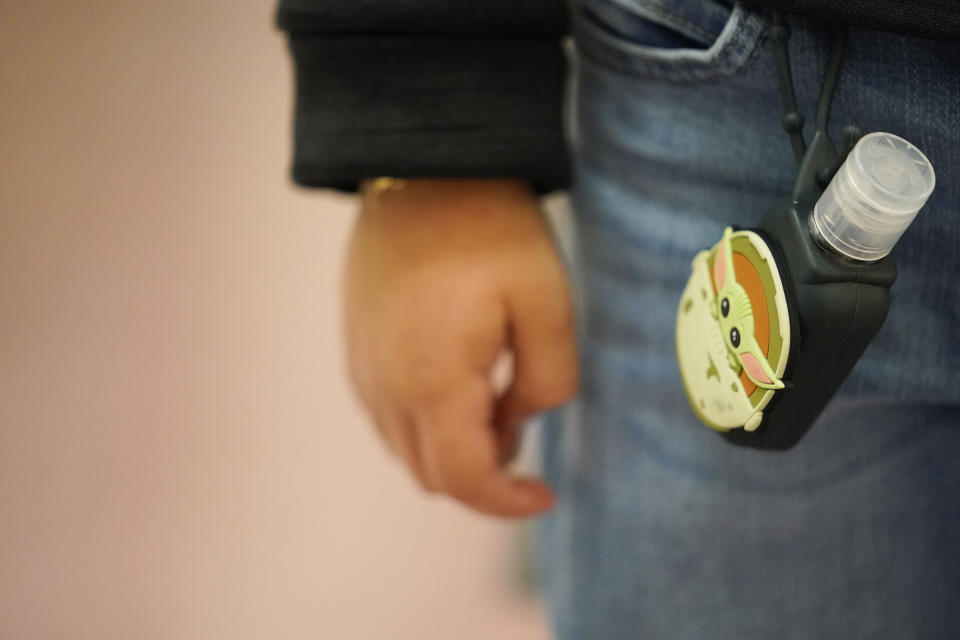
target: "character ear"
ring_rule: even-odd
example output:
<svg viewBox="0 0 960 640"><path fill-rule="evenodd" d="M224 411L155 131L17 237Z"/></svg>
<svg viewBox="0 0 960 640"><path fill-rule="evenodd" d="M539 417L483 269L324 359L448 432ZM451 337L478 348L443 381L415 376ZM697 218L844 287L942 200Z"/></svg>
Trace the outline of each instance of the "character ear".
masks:
<svg viewBox="0 0 960 640"><path fill-rule="evenodd" d="M739 353L738 355L747 375L754 383L763 388L768 389L780 389L784 388L782 381L778 379L767 361L765 357L757 357L748 351ZM759 348L757 345L757 350L759 354Z"/></svg>
<svg viewBox="0 0 960 640"><path fill-rule="evenodd" d="M724 231L722 238L714 259L714 279L718 293L723 288L728 273L732 276L732 272L733 264L731 243L732 227L727 227Z"/></svg>

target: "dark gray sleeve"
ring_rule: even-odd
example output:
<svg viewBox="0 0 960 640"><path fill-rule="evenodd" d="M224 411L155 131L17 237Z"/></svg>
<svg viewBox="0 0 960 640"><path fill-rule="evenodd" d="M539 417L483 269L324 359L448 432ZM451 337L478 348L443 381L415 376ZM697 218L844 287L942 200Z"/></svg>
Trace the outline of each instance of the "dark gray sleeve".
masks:
<svg viewBox="0 0 960 640"><path fill-rule="evenodd" d="M955 0L848 0L841 2L834 0L749 0L751 4L812 16L822 20L852 24L868 28L922 37L960 41L960 4Z"/></svg>
<svg viewBox="0 0 960 640"><path fill-rule="evenodd" d="M528 179L543 191L564 187L569 176L562 134L560 105L566 66L561 44L566 24L563 0L470 1L456 0L281 0L277 16L280 27L287 31L296 71L293 176L297 184L353 190L363 178L384 175L398 177L518 177Z"/></svg>

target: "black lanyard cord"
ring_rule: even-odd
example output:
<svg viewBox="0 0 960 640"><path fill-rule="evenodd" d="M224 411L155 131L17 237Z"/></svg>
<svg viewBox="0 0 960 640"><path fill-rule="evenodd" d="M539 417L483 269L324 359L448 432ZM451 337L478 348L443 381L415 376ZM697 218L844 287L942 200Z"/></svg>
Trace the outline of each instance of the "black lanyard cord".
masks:
<svg viewBox="0 0 960 640"><path fill-rule="evenodd" d="M854 124L843 128L844 147L839 154L829 137L828 128L829 120L847 42L847 30L845 26L835 26L830 33L830 52L825 76L819 97L813 135L809 147L803 133L804 117L798 110L789 53L789 30L782 12L773 10L770 31L770 35L774 43L780 100L783 112L780 124L788 134L794 155L800 168L794 191L795 196L810 195L815 191L825 188L849 151L863 134Z"/></svg>
<svg viewBox="0 0 960 640"><path fill-rule="evenodd" d="M776 65L778 77L778 86L783 113L781 125L788 134L797 163L801 162L806 150L806 144L803 133L804 118L798 111L790 61L788 45L789 37L789 28L786 24L782 13L778 11L772 13L773 25L770 30L770 34L775 44Z"/></svg>
<svg viewBox="0 0 960 640"><path fill-rule="evenodd" d="M828 65L818 104L815 126L815 130L826 132L831 109L846 46L847 38L847 30L844 26L832 29L830 36L830 52Z"/></svg>

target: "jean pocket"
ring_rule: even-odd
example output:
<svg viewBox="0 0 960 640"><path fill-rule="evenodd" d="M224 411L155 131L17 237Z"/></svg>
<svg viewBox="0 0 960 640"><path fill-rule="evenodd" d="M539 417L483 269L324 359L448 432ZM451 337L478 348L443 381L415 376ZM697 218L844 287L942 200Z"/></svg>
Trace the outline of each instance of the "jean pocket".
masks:
<svg viewBox="0 0 960 640"><path fill-rule="evenodd" d="M578 4L574 19L574 33L578 50L588 60L630 75L692 81L719 75L728 75L738 72L750 58L765 27L763 15L738 3L730 6L718 0L584 0Z"/></svg>

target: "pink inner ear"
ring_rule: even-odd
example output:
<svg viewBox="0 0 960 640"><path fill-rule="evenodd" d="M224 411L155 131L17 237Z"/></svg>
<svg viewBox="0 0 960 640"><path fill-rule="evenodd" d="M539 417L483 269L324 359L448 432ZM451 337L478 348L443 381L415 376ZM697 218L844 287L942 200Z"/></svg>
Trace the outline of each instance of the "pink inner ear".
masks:
<svg viewBox="0 0 960 640"><path fill-rule="evenodd" d="M763 370L758 360L752 355L748 353L742 353L740 357L744 367L748 374L753 380L768 384L772 384L773 381L769 379Z"/></svg>
<svg viewBox="0 0 960 640"><path fill-rule="evenodd" d="M718 290L722 288L725 276L725 263L722 246L720 247L715 255L714 266L714 276L715 284Z"/></svg>

